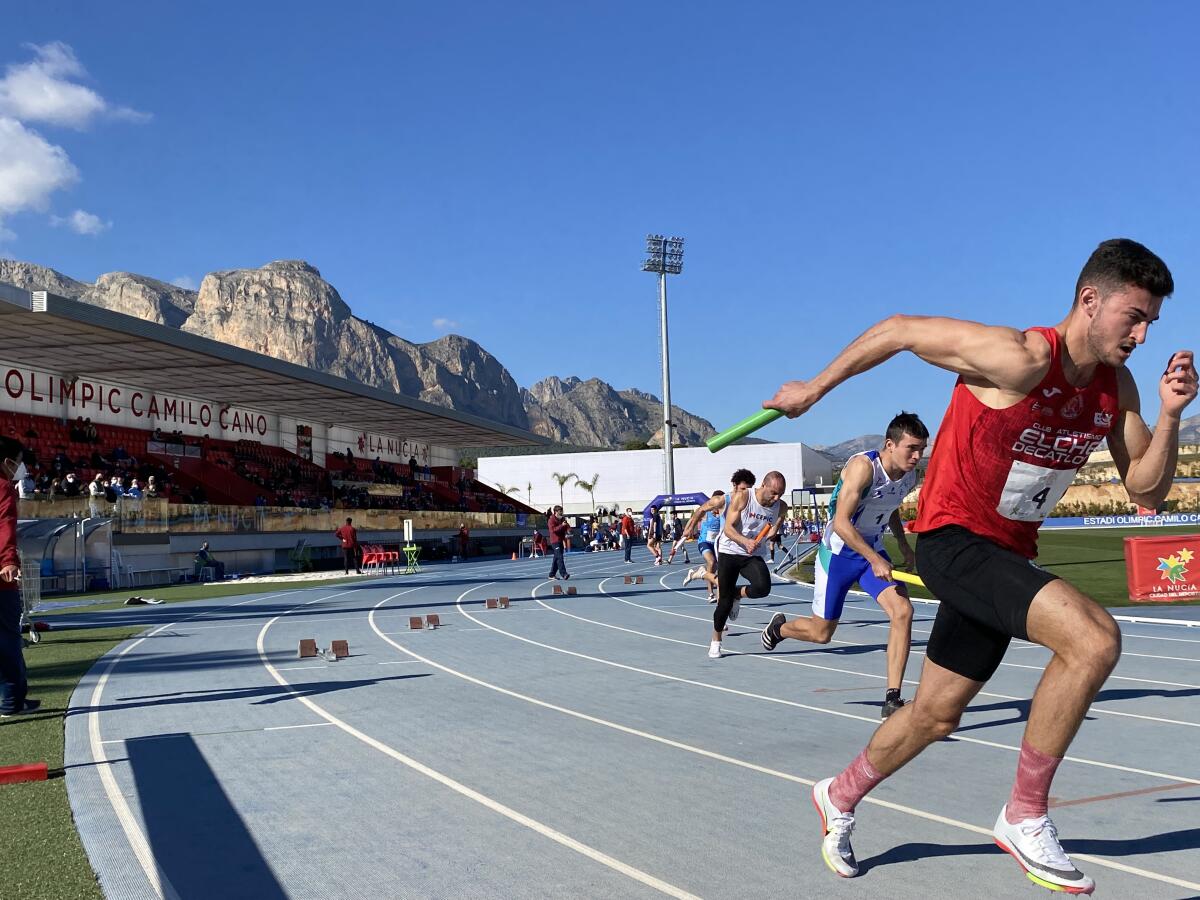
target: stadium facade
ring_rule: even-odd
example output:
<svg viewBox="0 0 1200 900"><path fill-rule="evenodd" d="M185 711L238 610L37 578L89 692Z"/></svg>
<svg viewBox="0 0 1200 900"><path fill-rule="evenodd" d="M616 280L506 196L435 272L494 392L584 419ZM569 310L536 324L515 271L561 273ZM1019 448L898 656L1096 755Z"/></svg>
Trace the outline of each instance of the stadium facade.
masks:
<svg viewBox="0 0 1200 900"><path fill-rule="evenodd" d="M560 502L560 487L553 475L573 473L588 483L596 476L595 507L609 509L631 507L639 511L665 490L662 450L604 451L538 455L482 457L478 461L478 479L491 487L517 487L517 496L541 511ZM731 473L738 468L749 468L759 479L770 470L780 471L788 481L788 493L805 487L830 486L833 476L833 462L804 443L766 443L733 446L714 454L704 448L678 448L673 451L676 494L700 493L709 494L718 489L728 490ZM592 496L570 479L562 488L563 509L569 514L585 514L592 510Z"/></svg>

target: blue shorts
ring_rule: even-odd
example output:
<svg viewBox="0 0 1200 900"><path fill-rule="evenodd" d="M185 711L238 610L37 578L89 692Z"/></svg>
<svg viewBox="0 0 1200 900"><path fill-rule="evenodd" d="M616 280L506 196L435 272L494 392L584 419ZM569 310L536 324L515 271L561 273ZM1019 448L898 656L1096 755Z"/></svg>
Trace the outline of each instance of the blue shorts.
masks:
<svg viewBox="0 0 1200 900"><path fill-rule="evenodd" d="M855 582L876 600L883 591L891 587L901 587L896 581L884 582L875 576L869 563L859 556L847 557L833 554L823 545L818 551L815 567L813 611L816 616L831 621L839 621L848 591ZM880 551L881 555L890 562L890 558L885 551Z"/></svg>
<svg viewBox="0 0 1200 900"><path fill-rule="evenodd" d="M698 549L701 554L708 553L716 554L715 546L712 542L704 541L700 541L698 544Z"/></svg>

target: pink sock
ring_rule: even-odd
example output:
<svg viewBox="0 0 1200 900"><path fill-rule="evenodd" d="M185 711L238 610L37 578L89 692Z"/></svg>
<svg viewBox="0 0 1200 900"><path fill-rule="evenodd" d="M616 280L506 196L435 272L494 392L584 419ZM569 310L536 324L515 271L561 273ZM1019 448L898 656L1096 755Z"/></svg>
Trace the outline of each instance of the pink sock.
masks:
<svg viewBox="0 0 1200 900"><path fill-rule="evenodd" d="M834 779L829 788L829 798L837 809L843 812L852 812L859 801L887 776L878 772L868 758L865 748L843 772Z"/></svg>
<svg viewBox="0 0 1200 900"><path fill-rule="evenodd" d="M1049 788L1061 759L1041 752L1026 742L1022 741L1016 778L1006 810L1006 820L1013 825L1023 820L1037 818L1047 814Z"/></svg>

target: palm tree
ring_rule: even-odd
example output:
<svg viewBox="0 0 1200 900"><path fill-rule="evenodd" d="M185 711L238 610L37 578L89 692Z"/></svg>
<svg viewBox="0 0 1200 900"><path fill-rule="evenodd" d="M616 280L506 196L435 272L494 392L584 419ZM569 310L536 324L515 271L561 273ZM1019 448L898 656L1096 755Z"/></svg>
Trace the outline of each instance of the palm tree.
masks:
<svg viewBox="0 0 1200 900"><path fill-rule="evenodd" d="M576 485L588 492L591 497L592 512L594 515L595 509L594 492L599 476L596 472L590 482L584 481L576 477Z"/></svg>
<svg viewBox="0 0 1200 900"><path fill-rule="evenodd" d="M572 472L561 474L555 471L551 476L557 483L560 488L560 506L564 505L563 493L563 489L566 483L573 478L578 480L577 474Z"/></svg>
<svg viewBox="0 0 1200 900"><path fill-rule="evenodd" d="M531 497L532 485L531 481L527 483L527 506L531 506Z"/></svg>
<svg viewBox="0 0 1200 900"><path fill-rule="evenodd" d="M496 489L503 494L510 495L515 493L519 493L519 487L515 486L506 486L502 483L497 482Z"/></svg>

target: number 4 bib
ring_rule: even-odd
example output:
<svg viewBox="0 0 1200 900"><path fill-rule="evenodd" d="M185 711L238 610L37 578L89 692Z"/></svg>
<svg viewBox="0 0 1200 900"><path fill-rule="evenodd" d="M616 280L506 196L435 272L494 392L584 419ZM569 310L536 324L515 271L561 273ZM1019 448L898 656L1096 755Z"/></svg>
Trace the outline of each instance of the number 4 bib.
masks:
<svg viewBox="0 0 1200 900"><path fill-rule="evenodd" d="M1020 461L1014 461L1003 489L997 510L1000 515L1015 521L1043 521L1058 503L1077 474L1077 469L1052 469Z"/></svg>

